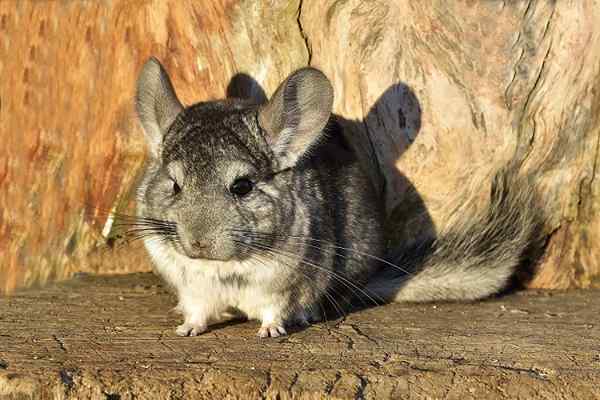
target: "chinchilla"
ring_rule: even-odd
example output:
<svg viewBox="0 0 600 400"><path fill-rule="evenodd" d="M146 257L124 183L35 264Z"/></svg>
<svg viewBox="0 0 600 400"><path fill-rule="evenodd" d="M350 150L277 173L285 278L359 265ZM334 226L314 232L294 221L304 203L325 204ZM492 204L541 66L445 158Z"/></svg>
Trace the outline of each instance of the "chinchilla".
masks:
<svg viewBox="0 0 600 400"><path fill-rule="evenodd" d="M175 331L184 337L202 334L208 326L238 315L261 321L259 337L286 335L286 327L321 320L325 302L341 311L353 296L374 303L389 301L467 300L485 298L504 289L535 237L536 220L530 186L518 183L513 172L504 170L496 180L489 208L441 233L438 238L391 257L383 236L384 207L345 132L332 113L333 89L325 74L314 68L302 68L289 75L264 105L236 99L201 102L185 108L178 99L169 77L157 59L151 58L144 66L137 83L136 107L151 154L138 193L136 229L144 231L144 242L157 271L176 292L184 321Z"/></svg>

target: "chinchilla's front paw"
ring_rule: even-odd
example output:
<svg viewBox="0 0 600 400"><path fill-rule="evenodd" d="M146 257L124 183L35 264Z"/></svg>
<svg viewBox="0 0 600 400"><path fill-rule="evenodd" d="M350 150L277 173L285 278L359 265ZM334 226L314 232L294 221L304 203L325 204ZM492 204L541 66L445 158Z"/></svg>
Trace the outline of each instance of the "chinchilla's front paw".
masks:
<svg viewBox="0 0 600 400"><path fill-rule="evenodd" d="M175 331L177 335L182 336L191 336L189 337L197 336L201 334L207 330L207 326L203 324L194 324L186 322L178 326Z"/></svg>
<svg viewBox="0 0 600 400"><path fill-rule="evenodd" d="M288 335L284 327L280 325L274 324L263 324L258 331L257 334L260 338L275 337L283 336Z"/></svg>

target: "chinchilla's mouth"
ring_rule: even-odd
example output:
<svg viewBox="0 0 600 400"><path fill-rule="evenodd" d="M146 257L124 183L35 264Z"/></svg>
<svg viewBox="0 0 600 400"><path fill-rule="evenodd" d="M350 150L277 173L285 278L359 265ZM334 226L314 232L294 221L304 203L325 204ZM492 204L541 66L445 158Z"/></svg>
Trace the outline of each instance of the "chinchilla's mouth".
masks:
<svg viewBox="0 0 600 400"><path fill-rule="evenodd" d="M194 252L186 251L179 243L174 245L176 251L181 255L191 260L203 261L220 262L228 262L234 260L234 256L226 255L214 254L210 252Z"/></svg>
<svg viewBox="0 0 600 400"><path fill-rule="evenodd" d="M163 242L163 243L174 251L179 255L191 260L218 262L225 262L242 261L252 257L252 252L246 247L236 248L234 247L222 249L218 251L213 248L198 248L194 249L189 246L184 246L180 238L174 239L169 238Z"/></svg>

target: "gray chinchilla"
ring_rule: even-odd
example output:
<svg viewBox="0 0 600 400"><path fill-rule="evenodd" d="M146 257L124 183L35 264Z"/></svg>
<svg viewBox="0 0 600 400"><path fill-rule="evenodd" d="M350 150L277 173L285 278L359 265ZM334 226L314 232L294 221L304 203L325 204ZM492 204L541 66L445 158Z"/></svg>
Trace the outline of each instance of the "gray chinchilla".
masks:
<svg viewBox="0 0 600 400"><path fill-rule="evenodd" d="M531 190L510 171L498 175L489 208L409 253L388 257L383 234L383 205L332 111L333 88L326 76L315 68L303 68L291 74L264 105L236 99L202 102L185 108L177 98L168 75L154 57L146 63L138 79L136 106L151 154L138 193L137 229L146 229L144 241L158 272L177 293L184 322L175 331L182 336L195 336L206 330L207 326L238 315L261 321L259 337L286 335L286 327L320 320L324 301L341 310L353 295L374 303L382 301L468 300L483 298L503 289L533 240L537 225Z"/></svg>

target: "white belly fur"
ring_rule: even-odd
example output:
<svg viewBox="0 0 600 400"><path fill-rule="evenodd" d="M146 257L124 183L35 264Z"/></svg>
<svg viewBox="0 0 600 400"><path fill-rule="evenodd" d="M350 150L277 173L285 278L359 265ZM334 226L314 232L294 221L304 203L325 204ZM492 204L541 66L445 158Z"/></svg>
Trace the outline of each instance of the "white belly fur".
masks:
<svg viewBox="0 0 600 400"><path fill-rule="evenodd" d="M178 309L185 314L201 313L208 323L218 322L222 320L225 313L232 307L242 312L250 319L257 319L264 320L270 313L277 313L281 301L270 288L274 286L270 283L276 280L276 268L272 265L250 261L234 261L228 262L191 259L177 252L167 244L147 238L145 245L153 260L157 271L176 291L179 299ZM245 284L225 283L221 280L235 274L245 278Z"/></svg>

